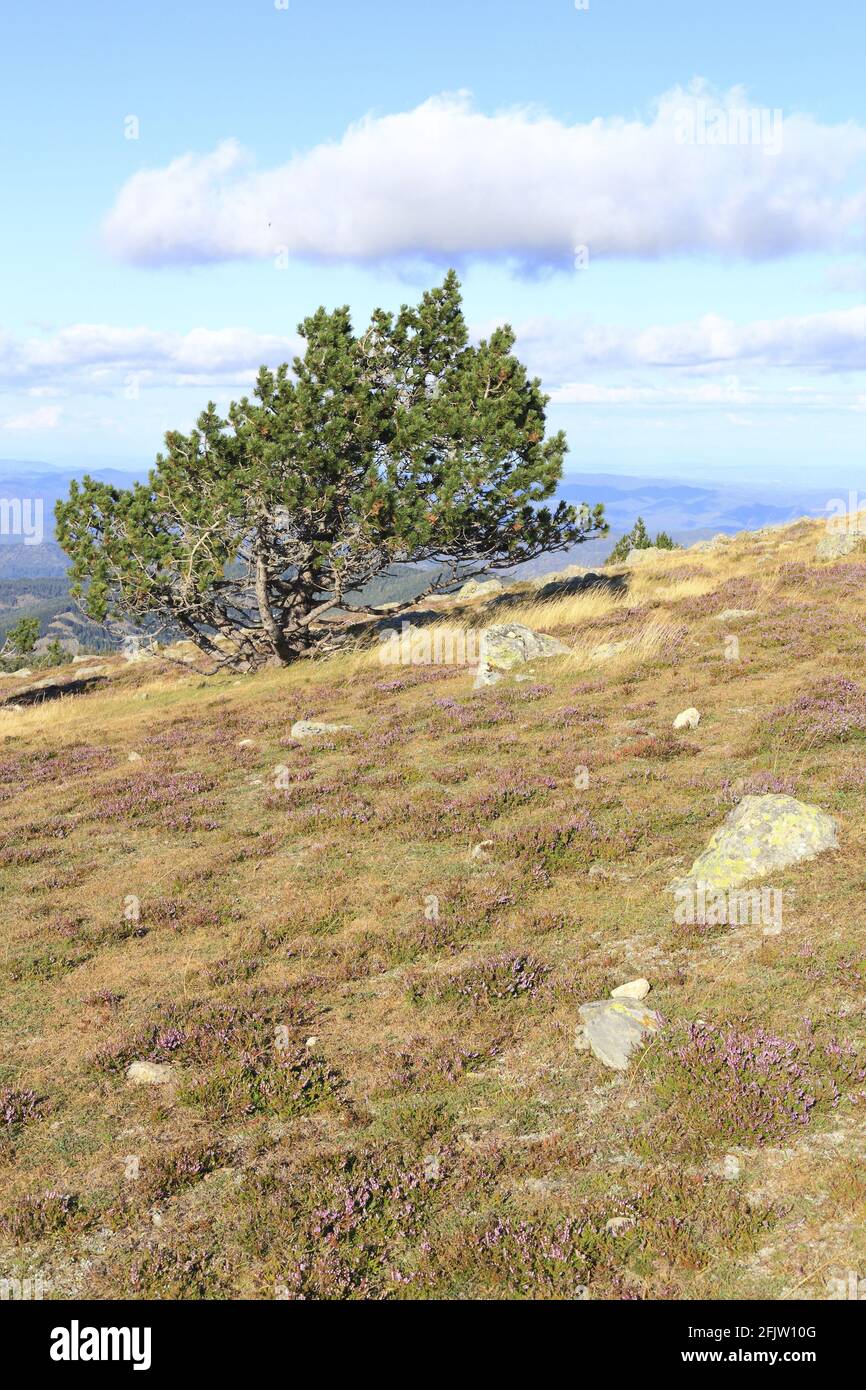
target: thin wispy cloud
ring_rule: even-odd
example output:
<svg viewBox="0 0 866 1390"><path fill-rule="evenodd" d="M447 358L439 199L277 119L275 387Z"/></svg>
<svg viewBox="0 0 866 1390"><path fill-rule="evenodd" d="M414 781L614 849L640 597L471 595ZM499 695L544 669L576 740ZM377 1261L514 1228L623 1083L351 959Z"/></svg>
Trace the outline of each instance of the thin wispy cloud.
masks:
<svg viewBox="0 0 866 1390"><path fill-rule="evenodd" d="M701 374L712 373L743 367L803 370L818 373L846 373L866 370L866 304L851 309L738 323L712 313L686 323L651 326L638 330L580 320L539 318L517 326L520 344L544 379L560 383L584 369L656 368Z"/></svg>
<svg viewBox="0 0 866 1390"><path fill-rule="evenodd" d="M852 121L830 126L804 114L757 110L740 87L721 94L697 81L661 96L648 119L604 118L571 125L532 107L481 113L467 93L434 97L408 112L368 117L349 127L339 141L317 145L274 168L257 168L253 154L230 138L208 153L185 153L161 168L139 171L124 184L103 225L107 245L118 258L144 267L274 257L282 253L315 261L380 262L403 258L511 260L536 267L567 264L577 246L588 246L594 257L657 258L698 253L757 260L803 252L857 250L863 247L866 206L866 128Z"/></svg>
<svg viewBox="0 0 866 1390"><path fill-rule="evenodd" d="M866 305L850 309L739 324L712 314L690 322L629 328L579 319L542 317L516 324L519 351L532 372L540 375L554 405L616 410L723 411L744 407L797 413L819 411L864 412L862 378L852 387L852 375L866 370ZM249 390L262 362L273 367L302 351L302 341L235 327L218 330L197 327L184 334L100 324L78 324L44 337L0 337L0 391L19 397L63 396L69 403L62 413L55 404L12 411L0 421L3 430L51 431L81 415L79 396L115 396L120 427L125 400L152 389L208 392L224 409L231 398ZM471 324L473 339L488 335L493 323Z"/></svg>
<svg viewBox="0 0 866 1390"><path fill-rule="evenodd" d="M209 381L228 383L248 381L258 367L292 360L302 346L300 338L263 334L236 327L215 330L198 327L183 333L160 331L142 327L129 328L102 324L73 324L51 335L21 339L0 335L0 384L46 390L58 387L67 378L85 379L93 388L124 373L147 374L153 379L170 384L205 384Z"/></svg>

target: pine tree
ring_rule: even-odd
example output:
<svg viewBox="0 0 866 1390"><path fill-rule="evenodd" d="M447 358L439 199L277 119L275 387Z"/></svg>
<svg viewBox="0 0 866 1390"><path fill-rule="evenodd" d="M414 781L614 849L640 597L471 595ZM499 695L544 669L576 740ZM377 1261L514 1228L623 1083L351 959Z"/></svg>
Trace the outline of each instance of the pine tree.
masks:
<svg viewBox="0 0 866 1390"><path fill-rule="evenodd" d="M506 325L476 346L469 345L458 279L453 271L415 307L404 306L396 315L377 309L363 335L354 334L348 309L319 310L300 325L306 351L289 366L260 370L252 398L233 403L224 419L210 403L189 435L169 431L148 482L124 491L87 477L56 507L58 540L70 556L73 590L93 619L157 617L180 629L214 657L254 666L269 660L284 664L333 640L320 619L394 564L422 564L432 577L423 594L446 591L471 576L523 562L606 532L602 507L540 506L555 491L568 445L561 431L545 439L545 394L513 354L514 334Z"/></svg>
<svg viewBox="0 0 866 1390"><path fill-rule="evenodd" d="M618 540L605 563L610 564L622 563L632 549L641 549L654 548L671 550L680 548L666 532L659 532L653 542L643 520L639 515L631 531Z"/></svg>

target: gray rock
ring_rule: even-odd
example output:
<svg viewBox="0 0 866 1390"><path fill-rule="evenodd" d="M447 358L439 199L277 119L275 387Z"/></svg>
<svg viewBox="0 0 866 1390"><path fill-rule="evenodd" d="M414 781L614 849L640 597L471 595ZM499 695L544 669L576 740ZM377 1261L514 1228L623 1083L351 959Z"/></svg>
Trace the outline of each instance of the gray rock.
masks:
<svg viewBox="0 0 866 1390"><path fill-rule="evenodd" d="M805 804L783 793L743 797L712 837L707 847L695 860L688 875L669 884L671 891L694 890L701 883L716 890L732 888L811 858L838 845L836 822L817 806Z"/></svg>
<svg viewBox="0 0 866 1390"><path fill-rule="evenodd" d="M163 1085L171 1081L173 1076L170 1065L138 1060L131 1063L125 1072L128 1080L137 1085Z"/></svg>
<svg viewBox="0 0 866 1390"><path fill-rule="evenodd" d="M658 1031L659 1021L656 1013L637 1001L620 999L587 1002L578 1009L583 1022L583 1034L595 1057L605 1065L619 1071L626 1069L632 1054L650 1036Z"/></svg>
<svg viewBox="0 0 866 1390"><path fill-rule="evenodd" d="M697 727L700 721L700 715L698 710L694 707L690 707L676 716L673 722L673 729L678 730L684 728L693 729Z"/></svg>
<svg viewBox="0 0 866 1390"><path fill-rule="evenodd" d="M475 689L497 683L505 675L521 665L531 661L569 654L571 649L553 638L521 624L497 624L482 630L479 646L479 665L475 683Z"/></svg>
<svg viewBox="0 0 866 1390"><path fill-rule="evenodd" d="M629 641L623 640L601 644L593 649L589 654L588 665L594 665L604 664L629 649L631 645Z"/></svg>
<svg viewBox="0 0 866 1390"><path fill-rule="evenodd" d="M337 724L317 721L299 720L292 725L290 732L291 737L297 739L342 731L351 730L353 726L345 724Z"/></svg>
<svg viewBox="0 0 866 1390"><path fill-rule="evenodd" d="M661 548L653 546L647 546L643 547L630 549L624 561L625 565L632 567L645 563L663 553L669 553L668 551L663 552Z"/></svg>
<svg viewBox="0 0 866 1390"><path fill-rule="evenodd" d="M716 615L716 621L723 622L729 622L752 617L756 615L757 610L729 608Z"/></svg>
<svg viewBox="0 0 866 1390"><path fill-rule="evenodd" d="M866 539L866 531L855 528L829 532L819 541L815 554L816 559L834 559L843 557L856 551Z"/></svg>
<svg viewBox="0 0 866 1390"><path fill-rule="evenodd" d="M502 581L496 578L491 578L487 580L472 579L465 584L458 590L458 596L463 599L472 599L499 593L505 589Z"/></svg>

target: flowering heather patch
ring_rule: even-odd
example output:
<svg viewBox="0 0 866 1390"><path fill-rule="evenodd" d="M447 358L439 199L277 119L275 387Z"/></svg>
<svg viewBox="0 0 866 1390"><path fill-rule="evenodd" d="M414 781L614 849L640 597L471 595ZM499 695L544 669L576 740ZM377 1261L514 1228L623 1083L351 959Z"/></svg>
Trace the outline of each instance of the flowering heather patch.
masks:
<svg viewBox="0 0 866 1390"><path fill-rule="evenodd" d="M714 615L729 608L756 609L761 593L761 586L759 581L743 576L739 576L730 579L710 593L685 599L678 606L678 611L691 620Z"/></svg>
<svg viewBox="0 0 866 1390"><path fill-rule="evenodd" d="M578 724L592 725L599 729L605 722L605 715L597 709L587 708L579 706L565 706L554 711L552 717L556 724L568 727Z"/></svg>
<svg viewBox="0 0 866 1390"><path fill-rule="evenodd" d="M785 775L778 775L763 770L740 779L725 778L721 784L718 799L723 805L734 805L747 795L782 794L797 796L797 785L795 779Z"/></svg>
<svg viewBox="0 0 866 1390"><path fill-rule="evenodd" d="M488 1039L470 1041L464 1038L451 1037L434 1041L426 1038L410 1038L397 1049L389 1066L387 1077L388 1089L400 1093L427 1087L440 1088L443 1080L453 1084L465 1075L486 1066L500 1055L508 1038L500 1034Z"/></svg>
<svg viewBox="0 0 866 1390"><path fill-rule="evenodd" d="M449 1000L470 1004L476 1008L532 996L550 973L550 967L527 953L506 952L465 968L453 975L427 982L416 982L411 989L412 996L418 1001L431 998L444 1001Z"/></svg>
<svg viewBox="0 0 866 1390"><path fill-rule="evenodd" d="M177 1193L199 1181L217 1168L225 1160L220 1144L182 1145L143 1163L142 1170L134 1191L135 1198L149 1203L166 1201Z"/></svg>
<svg viewBox="0 0 866 1390"><path fill-rule="evenodd" d="M13 1087L5 1086L0 1089L0 1126L7 1135L18 1130L26 1121L39 1117L42 1103L36 1092L30 1089L17 1089Z"/></svg>
<svg viewBox="0 0 866 1390"><path fill-rule="evenodd" d="M666 1112L650 1136L650 1147L661 1143L676 1150L704 1154L706 1150L736 1143L759 1145L783 1142L809 1123L815 1111L837 1106L842 1101L863 1098L866 1066L854 1045L832 1038L822 1043L809 1036L805 1041L786 1040L759 1027L750 1031L733 1027L721 1028L701 1021L671 1033L649 1055L649 1069Z"/></svg>
<svg viewBox="0 0 866 1390"><path fill-rule="evenodd" d="M820 955L812 942L806 940L793 955L783 958L781 963L797 972L813 983L827 983L837 989L842 987L862 993L866 984L866 957L854 957L832 946Z"/></svg>
<svg viewBox="0 0 866 1390"><path fill-rule="evenodd" d="M791 702L772 711L770 722L775 731L788 742L813 747L866 736L866 692L853 681L839 676L831 676L818 681Z"/></svg>
<svg viewBox="0 0 866 1390"><path fill-rule="evenodd" d="M196 1227L192 1232L184 1231L178 1247L163 1237L152 1238L136 1251L135 1259L129 1269L124 1295L136 1299L160 1299L172 1301L229 1298L231 1294L234 1271L229 1260L218 1248L214 1231Z"/></svg>
<svg viewBox="0 0 866 1390"><path fill-rule="evenodd" d="M567 866L586 865L597 856L599 843L604 839L603 833L588 812L581 812L563 823L525 827L511 831L502 838L500 856L508 859L529 875L533 882L541 886L549 886L553 873Z"/></svg>
<svg viewBox="0 0 866 1390"><path fill-rule="evenodd" d="M208 1118L217 1121L233 1116L249 1116L260 1113L287 1119L339 1100L344 1084L340 1074L322 1059L302 1047L293 1050L246 1053L239 1058L219 1061L208 1071L181 1088L179 1095L183 1102L200 1108Z"/></svg>
<svg viewBox="0 0 866 1390"><path fill-rule="evenodd" d="M219 823L206 813L222 810L222 801L206 796L216 785L214 779L197 772L173 772L165 768L148 767L103 790L98 802L89 808L88 815L91 820L102 822L138 822L145 825L161 824L171 830L216 829Z"/></svg>
<svg viewBox="0 0 866 1390"><path fill-rule="evenodd" d="M0 788L8 788L11 794L42 784L69 781L79 778L90 778L96 773L117 763L117 754L108 749L86 744L78 744L56 750L20 753L0 760Z"/></svg>
<svg viewBox="0 0 866 1390"><path fill-rule="evenodd" d="M49 1190L41 1194L31 1195L21 1198L0 1215L0 1232L16 1243L25 1243L56 1234L67 1226L78 1209L77 1198L72 1194Z"/></svg>
<svg viewBox="0 0 866 1390"><path fill-rule="evenodd" d="M252 1175L242 1190L247 1226L245 1242L289 1299L332 1299L393 1297L416 1280L417 1253L429 1248L429 1224L447 1200L451 1156L448 1151L439 1154L432 1166L415 1157L407 1158L395 1148L369 1148L337 1158L323 1157L298 1169Z"/></svg>
<svg viewBox="0 0 866 1390"><path fill-rule="evenodd" d="M297 1037L310 1021L307 1011L288 1000L263 998L260 1004L254 999L251 1006L231 1005L206 999L192 1001L184 1006L174 1004L165 1007L160 1017L101 1046L89 1060L98 1071L120 1072L135 1058L164 1063L177 1053L182 1061L205 1065L233 1056L268 1057L275 1048L275 1027L282 1026Z"/></svg>

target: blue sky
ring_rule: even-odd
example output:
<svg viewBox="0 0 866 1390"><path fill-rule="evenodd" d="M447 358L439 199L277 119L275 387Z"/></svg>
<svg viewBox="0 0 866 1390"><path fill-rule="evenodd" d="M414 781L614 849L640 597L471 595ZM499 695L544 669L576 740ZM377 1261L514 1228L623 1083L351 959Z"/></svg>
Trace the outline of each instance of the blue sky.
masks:
<svg viewBox="0 0 866 1390"><path fill-rule="evenodd" d="M0 456L69 465L146 467L167 428L187 428L208 397L222 404L246 390L260 361L278 362L296 350L296 323L319 304L350 304L360 325L373 306L414 298L453 261L462 275L468 321L478 335L505 318L517 328L519 350L552 393L551 422L569 432L569 468L803 486L858 487L863 473L866 399L866 99L861 73L866 17L861 0L823 4L612 0L463 0L420 6L383 0L185 0L185 4L47 3L5 7L0 34L0 105L5 216L0 221Z"/></svg>

